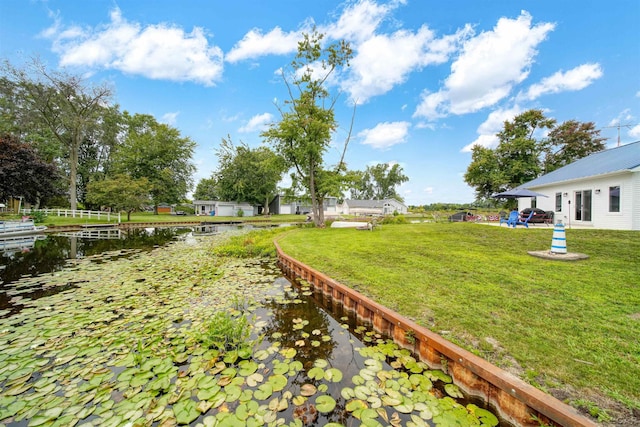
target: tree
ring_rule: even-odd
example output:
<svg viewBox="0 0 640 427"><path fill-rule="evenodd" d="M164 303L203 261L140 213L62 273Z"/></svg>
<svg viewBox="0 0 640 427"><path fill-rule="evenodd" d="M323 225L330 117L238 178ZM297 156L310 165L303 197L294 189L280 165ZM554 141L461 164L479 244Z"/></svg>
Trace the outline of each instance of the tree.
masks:
<svg viewBox="0 0 640 427"><path fill-rule="evenodd" d="M34 147L30 144L21 142L12 136L5 135L0 138L0 200L4 200L10 197L23 197L28 203L38 204L48 198L59 195L63 193L57 185L61 177L55 164L47 162L40 158Z"/></svg>
<svg viewBox="0 0 640 427"><path fill-rule="evenodd" d="M369 198L379 200L390 198L394 198L402 202L405 201L397 192L395 187L409 180L409 178L403 174L402 167L397 164L390 165L385 163L367 167L366 173L371 191Z"/></svg>
<svg viewBox="0 0 640 427"><path fill-rule="evenodd" d="M267 147L260 147L253 149L242 143L236 147L229 137L223 140L218 150L219 168L215 174L215 178L218 194L222 199L255 204L264 204L264 214L268 214L269 203L277 191L277 185L280 180L285 169L283 159Z"/></svg>
<svg viewBox="0 0 640 427"><path fill-rule="evenodd" d="M191 161L196 144L188 138L181 137L178 130L168 125L158 123L153 116L136 114L131 117L126 111L123 115L126 129L126 135L122 144L118 145L113 154L113 172L125 174L134 179L146 178L150 184L149 193L157 215L157 208L159 203L177 203L183 200L192 185L192 175L195 171L195 167Z"/></svg>
<svg viewBox="0 0 640 427"><path fill-rule="evenodd" d="M147 178L143 177L138 179L134 179L127 175L123 174L118 174L111 178L107 178L103 180L89 182L87 190L87 201L100 206L108 206L117 211L127 211L127 221L130 221L130 216L132 212L148 204L150 200L149 191L150 186Z"/></svg>
<svg viewBox="0 0 640 427"><path fill-rule="evenodd" d="M324 163L324 155L329 147L332 133L338 128L334 113L336 98L330 99L330 93L325 87L327 79L338 69L349 64L352 52L349 44L343 41L335 43L323 48L321 43L324 36L314 31L312 35L304 34L303 40L298 43L298 52L292 64L293 71L293 80L290 84L283 71L282 75L289 92L289 99L284 104L290 107L288 111L283 111L280 107L281 120L262 133L267 142L271 143L278 154L282 156L287 166L293 170L292 180L294 188L297 184L305 189L311 201L314 221L317 226L324 226L323 202L326 195L343 187L344 157L350 134L346 139L340 160L334 168L328 168Z"/></svg>
<svg viewBox="0 0 640 427"><path fill-rule="evenodd" d="M89 127L93 125L100 116L101 109L110 102L112 91L106 86L87 86L81 77L67 74L63 72L51 72L37 59L31 62L26 70L16 68L5 61L2 68L4 76L3 90L11 92L13 103L10 111L13 116L13 123L29 123L38 122L38 126L48 131L63 147L67 155L69 171L69 199L71 209L75 210L77 206L77 175L80 147Z"/></svg>
<svg viewBox="0 0 640 427"><path fill-rule="evenodd" d="M356 199L371 199L380 200L393 198L402 202L403 198L397 193L395 187L409 180L409 178L403 174L402 167L397 164L391 166L387 163L383 163L367 167L366 171L349 171L346 176L348 182L351 198Z"/></svg>
<svg viewBox="0 0 640 427"><path fill-rule="evenodd" d="M600 137L600 131L595 129L595 125L593 122L581 123L574 120L569 120L554 128L548 135L543 145L545 153L544 166L544 173L548 173L554 170L564 166L588 155L605 149L604 141L607 139Z"/></svg>
<svg viewBox="0 0 640 427"><path fill-rule="evenodd" d="M476 146L472 150L472 160L464 176L465 181L475 189L477 199L489 198L493 194L516 187L534 179L542 174L604 148L602 144L603 139L598 137L599 132L594 129L593 123L579 123L575 121L566 122L556 127L556 119L546 118L541 110L529 110L517 116L511 121L505 121L503 130L497 134L500 144L494 149ZM535 136L536 131L550 129L549 138L537 140Z"/></svg>
<svg viewBox="0 0 640 427"><path fill-rule="evenodd" d="M197 185L193 196L195 200L219 200L217 185L215 178L204 178L199 181Z"/></svg>

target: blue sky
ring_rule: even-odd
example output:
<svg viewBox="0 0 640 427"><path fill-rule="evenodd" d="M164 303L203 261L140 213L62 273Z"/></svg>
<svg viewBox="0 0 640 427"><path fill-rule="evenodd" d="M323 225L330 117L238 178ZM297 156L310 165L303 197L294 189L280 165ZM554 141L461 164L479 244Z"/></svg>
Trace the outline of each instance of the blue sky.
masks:
<svg viewBox="0 0 640 427"><path fill-rule="evenodd" d="M640 2L636 0L488 0L362 0L358 1L238 0L233 1L175 0L0 0L0 57L19 67L36 54L50 66L86 76L89 82L111 84L122 110L153 115L160 121L172 125L198 144L194 159L198 169L195 181L210 176L217 164L215 150L224 136L254 147L261 145L260 131L280 117L276 106L287 98L286 87L278 73L292 62L300 35L315 26L331 41L343 39L351 43L355 55L350 68L332 80L331 91L340 95L335 112L340 126L326 161L335 163L348 132L354 101L357 105L352 137L346 157L349 168L362 170L375 163L399 163L410 180L398 189L407 204L418 205L440 202L473 202L473 191L462 178L471 159L470 148L475 143L493 147L503 122L533 107L558 120L594 121L611 147L617 144L619 125L621 144L640 140Z"/></svg>

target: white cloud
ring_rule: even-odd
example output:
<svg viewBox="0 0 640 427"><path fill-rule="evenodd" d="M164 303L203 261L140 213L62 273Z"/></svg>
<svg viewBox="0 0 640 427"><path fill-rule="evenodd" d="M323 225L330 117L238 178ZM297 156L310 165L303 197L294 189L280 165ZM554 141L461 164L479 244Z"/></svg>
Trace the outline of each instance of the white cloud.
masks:
<svg viewBox="0 0 640 427"><path fill-rule="evenodd" d="M491 112L485 121L478 127L477 131L479 135L476 140L475 140L463 148L460 152L471 152L474 145L479 145L488 148L495 148L498 144L499 140L496 134L502 130L503 130L505 121L510 121L523 111L517 105L509 109L499 109Z"/></svg>
<svg viewBox="0 0 640 427"><path fill-rule="evenodd" d="M277 27L267 33L263 34L260 29L252 29L236 44L226 56L227 61L233 63L244 60L272 54L279 55L284 55L297 51L297 44L301 38L302 31L307 31L308 29L299 31L283 32L281 28Z"/></svg>
<svg viewBox="0 0 640 427"><path fill-rule="evenodd" d="M238 130L238 132L243 133L248 133L258 131L266 130L268 124L273 121L273 115L269 113L264 113L257 115L253 116L247 123Z"/></svg>
<svg viewBox="0 0 640 427"><path fill-rule="evenodd" d="M424 188L423 192L430 195L433 194L434 190L434 188L432 187L428 187Z"/></svg>
<svg viewBox="0 0 640 427"><path fill-rule="evenodd" d="M629 135L630 136L634 138L640 138L640 124L638 124L631 128L628 133Z"/></svg>
<svg viewBox="0 0 640 427"><path fill-rule="evenodd" d="M127 22L122 16L120 10L116 8L111 13L111 23L91 28L70 27L65 29L58 21L42 34L53 40L53 50L60 55L60 65L113 69L150 78L177 81L191 81L210 86L220 79L223 71L223 55L220 48L210 45L203 29L195 26L189 34L179 27L163 24L142 26L138 23Z"/></svg>
<svg viewBox="0 0 640 427"><path fill-rule="evenodd" d="M434 33L427 26L423 26L417 31L400 30L388 35L374 35L355 47L355 55L348 70L348 77L342 84L342 89L349 93L352 100L356 100L360 103L366 102L369 98L386 93L406 80L409 74L429 65L444 63L455 50L459 41L467 30L461 30L452 36L436 39Z"/></svg>
<svg viewBox="0 0 640 427"><path fill-rule="evenodd" d="M176 123L178 115L181 114L178 112L168 112L170 113L165 113L162 117L161 121L166 124L173 125Z"/></svg>
<svg viewBox="0 0 640 427"><path fill-rule="evenodd" d="M402 121L404 122L384 122L380 123L371 129L366 129L358 133L357 136L363 139L362 144L371 146L376 149L386 150L393 146L405 142L410 124L411 123Z"/></svg>
<svg viewBox="0 0 640 427"><path fill-rule="evenodd" d="M554 23L543 23L532 26L532 16L523 10L517 19L501 18L493 30L484 32L464 43L461 54L451 66L451 73L445 81L444 86L438 93L423 93L421 104L417 107L414 117L424 117L431 119L447 116L451 114L459 115L474 112L493 105L508 96L514 86L526 79L537 52L536 47L546 39L548 33L554 29Z"/></svg>
<svg viewBox="0 0 640 427"><path fill-rule="evenodd" d="M583 64L564 73L559 71L550 76L543 79L540 83L532 85L527 92L526 99L533 100L543 95L551 93L557 93L565 91L575 91L580 90L588 86L595 80L603 76L603 72L599 64Z"/></svg>
<svg viewBox="0 0 640 427"><path fill-rule="evenodd" d="M355 42L361 42L371 37L382 22L395 8L395 4L382 5L368 0L362 0L346 7L338 19L336 23L325 26L319 29L320 32L325 33L331 38L335 40L351 40Z"/></svg>

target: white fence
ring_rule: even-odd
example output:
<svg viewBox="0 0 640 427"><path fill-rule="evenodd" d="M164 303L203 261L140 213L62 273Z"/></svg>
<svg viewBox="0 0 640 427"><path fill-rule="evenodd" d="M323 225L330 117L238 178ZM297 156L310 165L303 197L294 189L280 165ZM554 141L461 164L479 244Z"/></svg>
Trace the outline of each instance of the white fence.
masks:
<svg viewBox="0 0 640 427"><path fill-rule="evenodd" d="M81 210L59 209L21 209L20 212L24 215L29 215L35 212L41 212L47 215L52 215L61 217L84 218L90 219L93 218L106 220L108 222L114 221L121 222L121 216L120 212L116 213L97 211Z"/></svg>

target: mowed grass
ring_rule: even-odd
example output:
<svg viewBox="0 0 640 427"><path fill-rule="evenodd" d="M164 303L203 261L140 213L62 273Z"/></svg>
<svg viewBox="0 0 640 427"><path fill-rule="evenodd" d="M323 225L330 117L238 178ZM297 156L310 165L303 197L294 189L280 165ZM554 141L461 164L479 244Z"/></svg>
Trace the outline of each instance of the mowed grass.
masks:
<svg viewBox="0 0 640 427"><path fill-rule="evenodd" d="M372 232L349 229L302 229L288 233L278 241L286 253L391 308L542 389L568 391L574 400L588 396L593 392L610 397L630 408L640 408L640 232L566 229L568 251L588 254L590 259L572 262L542 260L527 254L528 250L550 250L553 227L539 226L513 229L477 224L456 223L422 224L386 225Z"/></svg>

